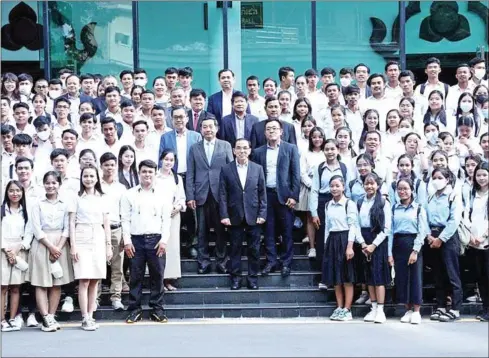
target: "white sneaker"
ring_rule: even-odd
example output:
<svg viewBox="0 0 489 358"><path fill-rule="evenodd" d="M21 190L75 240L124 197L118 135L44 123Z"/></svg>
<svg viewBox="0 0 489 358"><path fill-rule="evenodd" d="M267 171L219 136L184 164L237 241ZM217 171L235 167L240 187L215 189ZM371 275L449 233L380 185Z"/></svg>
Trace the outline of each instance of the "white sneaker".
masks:
<svg viewBox="0 0 489 358"><path fill-rule="evenodd" d="M314 248L312 248L308 250L308 258L316 258L316 249Z"/></svg>
<svg viewBox="0 0 489 358"><path fill-rule="evenodd" d="M411 324L420 324L422 320L421 317L420 312L413 312L411 318Z"/></svg>
<svg viewBox="0 0 489 358"><path fill-rule="evenodd" d="M360 296L355 302L355 304L365 304L368 299L369 299L369 296L367 292L363 291Z"/></svg>
<svg viewBox="0 0 489 358"><path fill-rule="evenodd" d="M352 319L352 315L351 310L349 310L345 308L345 309L341 310L343 311L339 313L337 321L351 321Z"/></svg>
<svg viewBox="0 0 489 358"><path fill-rule="evenodd" d="M17 321L17 316L15 319L10 319L8 323L9 323L11 327L11 331L20 331L23 324L23 321L21 317L20 321L18 319ZM21 320L22 324L20 323Z"/></svg>
<svg viewBox="0 0 489 358"><path fill-rule="evenodd" d="M90 318L90 319L95 327L95 329L99 329L100 327L99 325L94 318Z"/></svg>
<svg viewBox="0 0 489 358"><path fill-rule="evenodd" d="M385 313L383 310L377 310L374 322L377 323L384 323L386 322L386 318Z"/></svg>
<svg viewBox="0 0 489 358"><path fill-rule="evenodd" d="M481 302L481 300L479 296L480 295L474 294L476 295L471 296L466 299L469 302Z"/></svg>
<svg viewBox="0 0 489 358"><path fill-rule="evenodd" d="M371 305L371 301L370 298L364 303L367 305Z"/></svg>
<svg viewBox="0 0 489 358"><path fill-rule="evenodd" d="M122 311L124 310L124 306L121 301L122 300L115 300L113 301L112 302L112 308L116 311Z"/></svg>
<svg viewBox="0 0 489 358"><path fill-rule="evenodd" d="M1 331L3 332L7 332L14 331L14 327L12 327L10 323L5 320L4 319L1 323Z"/></svg>
<svg viewBox="0 0 489 358"><path fill-rule="evenodd" d="M56 330L60 330L61 328L61 327L58 321L56 320L54 315L52 314L50 314L52 320L54 325L56 328Z"/></svg>
<svg viewBox="0 0 489 358"><path fill-rule="evenodd" d="M307 236L303 238L302 243L309 243L310 242L309 237L307 237Z"/></svg>
<svg viewBox="0 0 489 358"><path fill-rule="evenodd" d="M95 331L97 328L94 321L90 319L87 317L82 320L82 323L81 328L86 331Z"/></svg>
<svg viewBox="0 0 489 358"><path fill-rule="evenodd" d="M364 317L364 321L367 322L374 322L377 314L377 310L373 308L371 308L371 311Z"/></svg>
<svg viewBox="0 0 489 358"><path fill-rule="evenodd" d="M318 286L319 290L327 290L327 285L323 283L319 283Z"/></svg>
<svg viewBox="0 0 489 358"><path fill-rule="evenodd" d="M64 302L61 309L62 312L71 313L74 311L73 299L69 296L66 296L64 300Z"/></svg>
<svg viewBox="0 0 489 358"><path fill-rule="evenodd" d="M412 315L413 315L413 311L412 310L408 310L410 311L407 311L401 319L400 321L403 323L411 323Z"/></svg>
<svg viewBox="0 0 489 358"><path fill-rule="evenodd" d="M54 318L49 314L47 314L47 315L43 317L43 322L41 325L41 330L44 332L55 332L57 331L56 327L54 323Z"/></svg>
<svg viewBox="0 0 489 358"><path fill-rule="evenodd" d="M35 316L35 314L29 314L27 321L27 327L37 327L39 326L39 322L37 320Z"/></svg>
<svg viewBox="0 0 489 358"><path fill-rule="evenodd" d="M17 314L14 319L9 321L10 323L13 322L14 322L16 327L19 327L19 331L24 325L24 321L23 318L21 314Z"/></svg>

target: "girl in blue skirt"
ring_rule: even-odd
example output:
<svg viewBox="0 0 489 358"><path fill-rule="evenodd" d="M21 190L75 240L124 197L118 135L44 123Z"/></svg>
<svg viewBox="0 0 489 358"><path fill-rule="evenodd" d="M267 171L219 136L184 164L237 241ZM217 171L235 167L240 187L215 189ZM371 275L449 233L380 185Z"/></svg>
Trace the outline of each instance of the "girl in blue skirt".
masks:
<svg viewBox="0 0 489 358"><path fill-rule="evenodd" d="M366 195L357 202L359 214L360 235L357 237L357 241L362 247L364 258L364 262L366 281L372 306L371 311L364 317L364 321L368 322L383 323L387 320L384 312L385 286L390 284L391 281L390 270L388 262L388 243L385 239L389 235L391 223L391 210L389 202L383 198L380 189L382 184L382 180L376 173L369 173L363 180Z"/></svg>

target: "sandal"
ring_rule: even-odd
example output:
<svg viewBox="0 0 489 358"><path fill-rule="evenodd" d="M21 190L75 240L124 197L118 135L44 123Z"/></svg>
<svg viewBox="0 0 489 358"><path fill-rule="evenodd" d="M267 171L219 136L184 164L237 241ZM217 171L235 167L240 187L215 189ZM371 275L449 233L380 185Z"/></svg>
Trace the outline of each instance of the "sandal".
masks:
<svg viewBox="0 0 489 358"><path fill-rule="evenodd" d="M454 311L448 311L439 317L439 321L442 322L452 322L460 319L460 315L458 316L457 316L452 312Z"/></svg>
<svg viewBox="0 0 489 358"><path fill-rule="evenodd" d="M439 321L441 316L445 314L446 313L440 310L441 309L436 309L436 311L435 312L431 314L430 319L430 320Z"/></svg>

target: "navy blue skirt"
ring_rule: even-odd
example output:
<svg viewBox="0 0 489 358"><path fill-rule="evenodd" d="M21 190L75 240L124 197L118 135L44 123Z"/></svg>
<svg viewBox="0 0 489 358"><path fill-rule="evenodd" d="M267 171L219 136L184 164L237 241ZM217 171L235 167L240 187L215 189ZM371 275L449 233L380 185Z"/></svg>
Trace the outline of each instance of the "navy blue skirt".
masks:
<svg viewBox="0 0 489 358"><path fill-rule="evenodd" d="M418 252L418 257L416 263L408 266L408 261L413 249L414 241L416 237L416 234L394 234L393 245L393 253L395 272L395 295L397 303L404 304L408 304L421 305L422 301L422 290L423 282L422 278L423 270L423 257L422 252Z"/></svg>
<svg viewBox="0 0 489 358"><path fill-rule="evenodd" d="M370 254L370 261L368 261L366 256L362 253L361 253L365 270L365 277L367 285L372 286L385 286L391 284L391 280L390 267L388 261L388 241L387 237L375 250L371 256ZM376 237L373 235L370 228L362 228L361 233L367 245L371 245Z"/></svg>
<svg viewBox="0 0 489 358"><path fill-rule="evenodd" d="M346 251L348 243L348 231L341 231L339 232L330 232L325 245L323 263L323 282L328 286L334 286L346 283L355 283L355 277L354 260L346 260Z"/></svg>

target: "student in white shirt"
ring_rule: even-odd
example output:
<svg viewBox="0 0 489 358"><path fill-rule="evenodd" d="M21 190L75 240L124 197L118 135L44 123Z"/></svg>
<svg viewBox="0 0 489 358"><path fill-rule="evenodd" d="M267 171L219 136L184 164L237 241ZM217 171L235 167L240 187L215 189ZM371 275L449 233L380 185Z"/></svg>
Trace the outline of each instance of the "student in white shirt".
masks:
<svg viewBox="0 0 489 358"><path fill-rule="evenodd" d="M269 96L275 96L277 92L277 82L272 78L266 78L263 82L263 89L265 94L265 98Z"/></svg>
<svg viewBox="0 0 489 358"><path fill-rule="evenodd" d="M384 75L380 73L373 73L367 81L368 86L370 87L373 95L361 101L360 104L361 111L364 112L369 109L376 109L378 112L381 119L380 124L380 129L383 133L385 130L385 121L382 119L386 118L386 115L389 110L398 108L398 100L387 96L385 92L385 85L386 81Z"/></svg>
<svg viewBox="0 0 489 358"><path fill-rule="evenodd" d="M435 57L431 57L426 60L425 67L425 72L427 76L427 82L421 84L416 87L415 93L423 96L428 97L432 91L437 90L441 92L442 98L446 98L449 91L449 86L439 80L439 75L441 72L441 63L439 59Z"/></svg>
<svg viewBox="0 0 489 358"><path fill-rule="evenodd" d="M441 131L447 131L453 134L455 133L455 119L445 111L445 108L443 104L444 98L443 93L438 90L433 90L428 96L428 100L429 104L427 112L424 114L423 123L432 122L437 122L439 126Z"/></svg>
<svg viewBox="0 0 489 358"><path fill-rule="evenodd" d="M363 124L364 122L362 133L360 137L359 145L359 149L362 150L365 148L365 142L366 134L371 131L379 131L380 129L380 123L379 112L375 109L369 109L364 113L363 118Z"/></svg>
<svg viewBox="0 0 489 358"><path fill-rule="evenodd" d="M293 116L291 104L292 102L292 96L290 92L286 90L283 90L279 92L278 97L281 109L281 114L279 115L279 119L287 122L292 123L292 116Z"/></svg>
<svg viewBox="0 0 489 358"><path fill-rule="evenodd" d="M475 85L470 79L471 75L469 65L465 63L457 65L455 78L456 77L458 84L451 86L449 91L446 97L446 109L449 114L453 115L457 109L458 105L460 102L459 98L462 94L467 93L472 94Z"/></svg>
<svg viewBox="0 0 489 358"><path fill-rule="evenodd" d="M138 185L139 183L139 178L137 174L136 157L136 153L133 147L129 145L123 145L118 154L118 181L122 184L128 189Z"/></svg>
<svg viewBox="0 0 489 358"><path fill-rule="evenodd" d="M252 75L247 78L246 83L247 88L248 92L247 98L250 109L251 114L257 117L262 120L267 118L265 110L265 98L259 95L260 84L259 80L257 76Z"/></svg>
<svg viewBox="0 0 489 358"><path fill-rule="evenodd" d="M473 131L472 132L474 137L479 137L481 130L482 125L482 120L479 115L475 102L476 102L475 98L472 94L468 93L463 93L458 100L458 104L455 111L455 116L458 128L458 123L459 117L472 117L473 122L472 127ZM456 134L459 132L457 127L456 129Z"/></svg>
<svg viewBox="0 0 489 358"><path fill-rule="evenodd" d="M13 105L13 110L15 122L16 133L19 134L23 133L27 134L32 137L33 137L35 133L35 129L33 125L29 124L28 121L30 117L29 112L30 114L30 109L27 103L20 102Z"/></svg>
<svg viewBox="0 0 489 358"><path fill-rule="evenodd" d="M45 173L50 169L50 162L49 158L50 154L54 148L56 148L55 138L51 129L51 123L49 119L45 116L41 116L36 118L33 122L34 128L35 126L37 132L34 136L34 140L33 151L34 159L36 163L36 176L41 179Z"/></svg>
<svg viewBox="0 0 489 358"><path fill-rule="evenodd" d="M148 159L157 162L158 156L158 149L153 146L147 139L149 126L148 127L148 123L142 120L139 120L133 123L133 131L134 145L133 147L136 153L136 167L138 167L140 162Z"/></svg>

